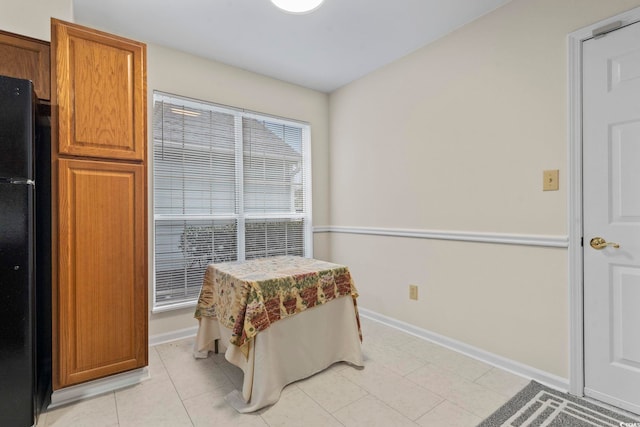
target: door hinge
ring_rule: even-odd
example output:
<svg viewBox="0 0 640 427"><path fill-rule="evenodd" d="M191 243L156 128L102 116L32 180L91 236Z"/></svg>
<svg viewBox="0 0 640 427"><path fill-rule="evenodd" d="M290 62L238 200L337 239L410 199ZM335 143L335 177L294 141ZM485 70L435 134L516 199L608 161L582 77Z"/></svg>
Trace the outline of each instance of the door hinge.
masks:
<svg viewBox="0 0 640 427"><path fill-rule="evenodd" d="M622 27L623 23L622 21L615 21L611 23L598 28L592 31L592 35L594 38L598 38L603 37L608 33L613 31L621 27Z"/></svg>
<svg viewBox="0 0 640 427"><path fill-rule="evenodd" d="M580 246L583 247L584 247L584 237L581 237Z"/></svg>

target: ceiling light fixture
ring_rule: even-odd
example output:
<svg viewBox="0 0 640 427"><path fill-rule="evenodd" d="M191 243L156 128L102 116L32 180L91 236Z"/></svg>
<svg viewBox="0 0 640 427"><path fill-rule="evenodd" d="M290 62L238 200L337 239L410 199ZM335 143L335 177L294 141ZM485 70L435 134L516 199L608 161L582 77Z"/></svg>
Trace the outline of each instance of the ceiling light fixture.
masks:
<svg viewBox="0 0 640 427"><path fill-rule="evenodd" d="M270 0L273 4L282 10L289 13L298 14L302 14L309 13L320 7L324 0Z"/></svg>

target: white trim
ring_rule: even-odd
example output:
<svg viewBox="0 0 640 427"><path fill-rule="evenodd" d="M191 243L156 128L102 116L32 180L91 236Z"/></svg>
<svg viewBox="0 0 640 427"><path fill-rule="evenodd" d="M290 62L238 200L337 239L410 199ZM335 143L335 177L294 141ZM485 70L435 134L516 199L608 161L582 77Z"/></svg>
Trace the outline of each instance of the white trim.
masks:
<svg viewBox="0 0 640 427"><path fill-rule="evenodd" d="M581 109L582 103L581 64L582 60L581 49L582 40L573 33L568 36L567 42L568 62L568 127L569 193L568 208L569 216L568 220L569 238L568 256L569 304L569 368L570 392L575 395L584 396L583 329L583 301L582 218L582 130Z"/></svg>
<svg viewBox="0 0 640 427"><path fill-rule="evenodd" d="M640 413L640 406L634 404L630 402L624 401L600 392L587 388L585 388L584 391L586 396L590 397L598 401L598 404L602 405L602 402L613 406L612 410L616 410L619 412L622 410L631 412L631 414L622 414L633 417ZM622 422L621 425L625 425Z"/></svg>
<svg viewBox="0 0 640 427"><path fill-rule="evenodd" d="M219 220L217 221L225 220L229 220L229 221L238 219L238 215L173 215L157 214L153 216L155 221L200 221L205 220L203 221Z"/></svg>
<svg viewBox="0 0 640 427"><path fill-rule="evenodd" d="M582 211L582 101L582 42L591 38L593 30L620 20L624 26L640 21L640 8L636 8L598 22L569 34L567 40L568 62L567 66L568 72L568 123L567 136L568 140L569 178L569 211L568 226L569 230L568 261L570 329L569 354L570 391L573 395L584 396L584 366L583 309L583 274L582 241L583 218Z"/></svg>
<svg viewBox="0 0 640 427"><path fill-rule="evenodd" d="M197 298L195 299L189 300L181 302L177 302L164 305L154 306L151 311L154 314L171 311L177 310L185 308L195 308L197 304Z"/></svg>
<svg viewBox="0 0 640 427"><path fill-rule="evenodd" d="M567 379L518 362L444 336L386 316L364 308L360 307L358 309L361 316L399 330L409 334L437 344L475 359L510 372L528 379L533 379L541 383L553 388L564 391L568 390L569 383Z"/></svg>
<svg viewBox="0 0 640 427"><path fill-rule="evenodd" d="M304 249L306 256L313 258L313 206L312 197L313 193L312 170L312 166L311 149L312 145L311 136L311 130L309 124L303 128L303 142L304 146L303 150L304 160L304 164L309 166L305 168L303 181L304 185L305 203L304 209L307 215L305 226L305 249Z"/></svg>
<svg viewBox="0 0 640 427"><path fill-rule="evenodd" d="M505 244L529 246L535 246L561 248L566 248L570 245L567 236L537 235L512 234L508 233L498 233L455 231L428 230L363 227L331 226L318 226L313 229L314 233L329 232L335 233L358 234L378 236L403 237L440 240L446 240L485 243Z"/></svg>
<svg viewBox="0 0 640 427"><path fill-rule="evenodd" d="M245 225L246 219L244 215L244 162L243 158L244 146L244 131L242 115L238 113L234 117L235 138L234 142L235 152L235 168L236 172L235 181L236 188L235 197L238 216L237 223L237 234L236 251L238 260L245 260Z"/></svg>
<svg viewBox="0 0 640 427"><path fill-rule="evenodd" d="M268 213L264 214L244 214L245 219L250 220L264 220L277 219L275 220L282 219L306 219L309 217L305 214L291 213Z"/></svg>
<svg viewBox="0 0 640 427"><path fill-rule="evenodd" d="M56 390L52 393L51 402L46 410L49 410L64 405L110 392L137 384L145 380L150 378L149 368L145 367L85 383Z"/></svg>
<svg viewBox="0 0 640 427"><path fill-rule="evenodd" d="M548 386L565 391L569 388L569 384L566 379L495 354L447 337L374 312L359 306L359 312L361 316L445 347L460 353L528 379L533 379ZM150 378L149 368L145 367L135 370L74 386L54 391L48 409L52 409L64 405L131 386ZM198 326L188 328L155 335L149 337L149 346L153 347L165 343L196 336Z"/></svg>
<svg viewBox="0 0 640 427"><path fill-rule="evenodd" d="M165 333L157 334L149 337L149 347L153 347L162 344L196 336L198 328L197 324L196 326L191 327L173 331Z"/></svg>
<svg viewBox="0 0 640 427"><path fill-rule="evenodd" d="M81 384L53 391L51 398L51 402L47 409L50 410L55 408L61 406L107 393L138 384L143 381L151 378L149 368L145 367ZM196 336L197 332L198 326L192 327L160 334L149 336L149 347Z"/></svg>

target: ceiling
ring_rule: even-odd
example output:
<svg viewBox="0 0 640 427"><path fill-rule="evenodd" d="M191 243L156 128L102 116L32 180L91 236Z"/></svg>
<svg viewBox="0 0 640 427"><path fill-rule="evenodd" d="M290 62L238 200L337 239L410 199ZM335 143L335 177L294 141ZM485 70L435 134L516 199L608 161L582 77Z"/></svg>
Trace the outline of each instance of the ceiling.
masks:
<svg viewBox="0 0 640 427"><path fill-rule="evenodd" d="M328 0L313 13L302 15L287 14L278 9L268 0L73 0L75 20L78 23L154 44L159 44L320 91L330 92L439 38L510 1L508 0Z"/></svg>

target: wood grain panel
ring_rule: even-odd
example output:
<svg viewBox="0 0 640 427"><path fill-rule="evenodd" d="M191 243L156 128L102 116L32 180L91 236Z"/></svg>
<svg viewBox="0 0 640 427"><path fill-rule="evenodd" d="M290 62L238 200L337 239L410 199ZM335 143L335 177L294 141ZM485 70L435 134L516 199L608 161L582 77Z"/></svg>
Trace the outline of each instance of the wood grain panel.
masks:
<svg viewBox="0 0 640 427"><path fill-rule="evenodd" d="M137 164L59 159L58 164L59 227L58 306L59 334L59 378L61 386L69 385L144 366L147 362L146 208L145 167Z"/></svg>
<svg viewBox="0 0 640 427"><path fill-rule="evenodd" d="M48 42L35 39L7 32L0 31L0 75L26 79L33 81L36 94L40 99L46 100L50 100L50 46Z"/></svg>
<svg viewBox="0 0 640 427"><path fill-rule="evenodd" d="M145 44L52 19L52 45L54 56L58 117L59 153L70 155L127 160L145 160L146 124L146 48Z"/></svg>

